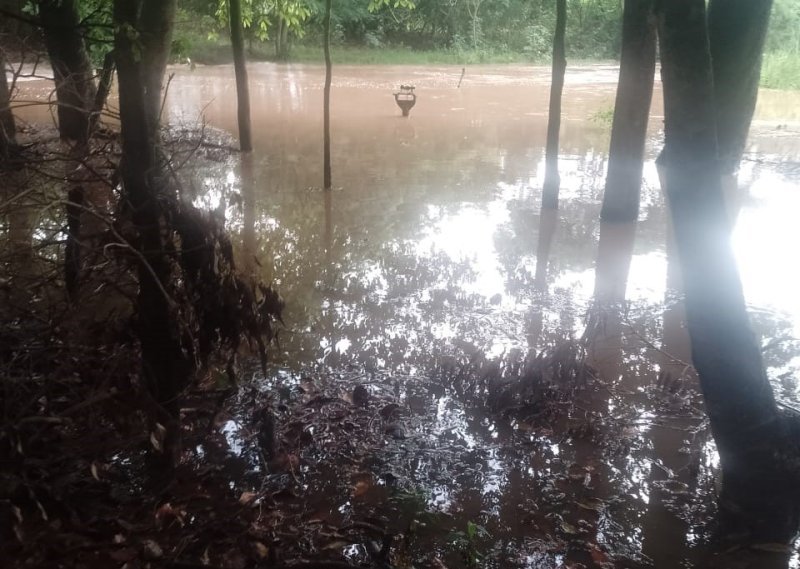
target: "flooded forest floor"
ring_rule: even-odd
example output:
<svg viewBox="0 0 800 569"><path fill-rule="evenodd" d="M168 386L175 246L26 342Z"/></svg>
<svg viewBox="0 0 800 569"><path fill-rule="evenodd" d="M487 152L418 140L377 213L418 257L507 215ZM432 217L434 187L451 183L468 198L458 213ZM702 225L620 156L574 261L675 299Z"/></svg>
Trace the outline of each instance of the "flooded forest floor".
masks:
<svg viewBox="0 0 800 569"><path fill-rule="evenodd" d="M183 443L180 466L168 483L151 478L147 457L158 444L133 400L138 352L130 330L130 275L111 273L101 257L93 267L97 287L87 287L90 310L79 313L57 302L57 278L34 290L16 285L27 277L40 282L58 266L62 219L45 196L27 201L24 215L3 234L10 243L14 226L33 236L35 261L13 261L29 269L0 284L9 312L1 332L3 365L13 372L2 399L25 402L5 415L19 419L3 429L4 466L0 480L0 553L16 567L232 568L275 567L474 568L800 567L799 552L769 543L748 551L725 545L714 524L718 460L691 365L668 219L652 163L662 138L660 99L655 100L638 226L602 226L599 221L616 69L603 66L576 67L567 77L562 138L562 207L557 213L539 214L547 95L546 69L519 67L471 68L460 84L460 68L341 67L335 72L333 124L334 191L320 191L321 70L316 66L255 64L251 70L256 152L244 157L230 150L235 124L230 66L177 70L166 106L184 200L224 217L241 269L274 284L288 303L266 375L250 358L242 359L237 387L214 368L182 399ZM737 221L734 242L753 319L777 397L784 407L799 406L800 314L793 261L800 175L800 94L765 91L733 203ZM390 92L413 80L419 99L409 119L401 119ZM34 107L22 112L33 137L50 116ZM31 99L46 97L46 81L25 86ZM96 302L109 286L116 291L116 302ZM112 133L104 152L116 153ZM44 168L44 180L61 176Z"/></svg>

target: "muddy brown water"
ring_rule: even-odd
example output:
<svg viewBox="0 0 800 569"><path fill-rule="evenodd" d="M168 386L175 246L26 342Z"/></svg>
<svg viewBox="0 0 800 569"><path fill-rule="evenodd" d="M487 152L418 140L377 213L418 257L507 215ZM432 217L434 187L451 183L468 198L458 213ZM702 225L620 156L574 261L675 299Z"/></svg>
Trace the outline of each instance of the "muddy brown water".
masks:
<svg viewBox="0 0 800 569"><path fill-rule="evenodd" d="M385 394L393 379L403 378L398 401L410 410L405 441L387 441L383 465L405 479L399 494L377 474L369 492L354 492L335 464L304 487L317 516L339 524L383 512L381 502L392 498L401 518L408 508L426 512L432 538L418 538L414 551L440 551L448 566L551 567L600 564L614 558L618 566L703 567L717 461L695 392L680 300L680 282L668 238L668 216L653 162L663 140L660 90L656 91L648 139L641 213L636 227L603 227L599 222L617 70L610 66L570 68L565 85L561 139L561 209L553 215L539 215L548 95L547 69L506 66L469 67L459 89L460 67L335 67L332 100L333 192L322 192L322 67L255 63L249 67L255 152L250 156L191 166L185 177L197 204L224 209L244 266L275 282L287 301L286 325L273 358L273 380L298 383L311 369L353 374L372 382L375 395ZM733 240L753 321L778 398L786 405L800 406L800 302L796 248L800 238L800 93L763 91L732 207L737 217ZM450 394L419 392L435 367L456 353L501 357L583 336L594 300L623 307L606 315L589 349L593 365L614 394L601 403L602 412L622 425L600 451L595 442L469 411ZM202 123L236 134L235 86L231 67L175 68L166 109L171 126L195 127ZM408 119L402 119L391 93L409 82L416 86L417 102ZM236 420L224 427L233 452L241 452ZM356 560L366 558L363 545L341 545L341 552ZM664 373L685 385L679 390L663 388ZM487 529L469 538L470 523ZM797 553L790 554L789 566L800 567Z"/></svg>

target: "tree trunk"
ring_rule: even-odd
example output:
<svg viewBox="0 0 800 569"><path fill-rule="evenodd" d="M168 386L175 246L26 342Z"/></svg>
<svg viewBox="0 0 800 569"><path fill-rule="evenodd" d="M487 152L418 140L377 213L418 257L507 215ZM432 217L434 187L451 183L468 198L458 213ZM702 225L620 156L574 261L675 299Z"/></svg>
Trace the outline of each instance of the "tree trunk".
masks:
<svg viewBox="0 0 800 569"><path fill-rule="evenodd" d="M281 56L280 56L282 60L288 60L289 54L289 28L288 23L284 21L280 31L281 52Z"/></svg>
<svg viewBox="0 0 800 569"><path fill-rule="evenodd" d="M652 18L653 0L626 0L624 5L620 69L611 136L607 179L600 219L610 222L632 222L638 219L645 141L654 80L656 35Z"/></svg>
<svg viewBox="0 0 800 569"><path fill-rule="evenodd" d="M250 103L248 82L244 48L243 30L241 14L241 0L229 0L230 28L236 80L238 111L238 123L240 142L240 151L249 152L253 150L250 117Z"/></svg>
<svg viewBox="0 0 800 569"><path fill-rule="evenodd" d="M171 266L166 249L168 242L165 217L161 200L166 190L166 178L159 155L159 130L160 88L169 49L175 1L147 0L141 1L115 0L114 15L116 28L115 47L119 84L119 101L122 136L122 170L123 196L139 236L138 247L145 261L138 266L137 330L142 350L142 376L148 400L152 399L151 418L165 429L163 451L155 462L157 467L170 471L176 460L179 446L178 397L191 372L191 361L182 348L168 292L171 278ZM139 41L135 44L127 30L139 30Z"/></svg>
<svg viewBox="0 0 800 569"><path fill-rule="evenodd" d="M57 113L60 137L84 145L88 139L90 119L96 91L94 81L94 72L83 40L77 0L41 0L39 4L40 21L44 29L44 39L54 76L58 106Z"/></svg>
<svg viewBox="0 0 800 569"><path fill-rule="evenodd" d="M324 22L324 53L326 73L324 86L323 119L323 147L324 190L330 190L332 186L331 175L330 127L330 96L332 77L332 66L330 54L330 33L331 11L331 0L326 0Z"/></svg>
<svg viewBox="0 0 800 569"><path fill-rule="evenodd" d="M0 48L0 167L4 167L15 152L16 148L16 129L15 120L10 107L10 91L8 85L6 73L7 66L3 50Z"/></svg>
<svg viewBox="0 0 800 569"><path fill-rule="evenodd" d="M553 46L552 74L546 146L545 169L542 204L542 209L557 209L560 184L560 178L558 170L559 136L561 117L561 101L566 67L565 50L566 8L566 0L557 0L557 15Z"/></svg>
<svg viewBox="0 0 800 569"><path fill-rule="evenodd" d="M96 127L110 92L112 85L115 68L115 58L113 52L109 52L105 55L95 98L93 103L92 114L90 125L90 134Z"/></svg>
<svg viewBox="0 0 800 569"><path fill-rule="evenodd" d="M67 225L64 264L65 287L69 298L75 300L79 286L80 260L80 209L84 204L84 189L80 183L75 182L74 175L78 169L76 165L87 155L96 91L94 80L94 73L83 38L77 0L41 0L39 4L40 20L44 30L44 39L53 72L56 87L58 124L60 137L69 146L66 150L71 159L65 163L65 178L69 187L67 194L69 204L66 208Z"/></svg>
<svg viewBox="0 0 800 569"><path fill-rule="evenodd" d="M762 56L773 0L712 0L709 5L708 28L715 92L717 134L719 149L719 156L723 174L735 174L745 148L747 137L757 98L761 70Z"/></svg>
<svg viewBox="0 0 800 569"><path fill-rule="evenodd" d="M665 148L660 159L671 210L676 244L684 287L688 331L690 335L693 362L698 373L712 430L719 452L723 478L720 506L729 519L746 528L754 539L769 541L787 541L796 529L796 506L797 484L779 465L777 453L787 449L780 416L762 361L760 348L751 330L740 279L730 243L730 223L725 210L717 152L716 120L711 62L706 25L704 0L673 0L662 5L659 22L665 113Z"/></svg>
<svg viewBox="0 0 800 569"><path fill-rule="evenodd" d="M275 45L275 54L276 60L281 61L282 59L282 49L281 45L282 35L282 29L284 22L279 14L276 18Z"/></svg>

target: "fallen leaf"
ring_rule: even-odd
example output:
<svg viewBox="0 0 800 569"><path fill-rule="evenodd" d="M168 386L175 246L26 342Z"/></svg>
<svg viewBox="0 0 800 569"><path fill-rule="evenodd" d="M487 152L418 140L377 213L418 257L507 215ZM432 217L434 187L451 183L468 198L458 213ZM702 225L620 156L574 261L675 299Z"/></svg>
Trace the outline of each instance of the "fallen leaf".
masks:
<svg viewBox="0 0 800 569"><path fill-rule="evenodd" d="M578 531L576 527L571 524L567 523L569 522L562 521L561 524L561 528L563 532L567 534L574 535L578 533Z"/></svg>
<svg viewBox="0 0 800 569"><path fill-rule="evenodd" d="M238 500L241 505L249 505L254 502L257 497L257 494L253 492L243 492Z"/></svg>
<svg viewBox="0 0 800 569"><path fill-rule="evenodd" d="M155 514L156 526L160 528L164 527L173 521L177 521L182 528L184 525L185 512L175 508L168 501L158 508Z"/></svg>
<svg viewBox="0 0 800 569"><path fill-rule="evenodd" d="M605 504L600 500L595 498L589 498L591 499L582 502L577 500L575 503L578 507L588 510L600 512Z"/></svg>
<svg viewBox="0 0 800 569"><path fill-rule="evenodd" d="M369 489L372 485L366 480L360 480L355 483L353 490L353 496L358 497L364 495Z"/></svg>
<svg viewBox="0 0 800 569"><path fill-rule="evenodd" d="M163 551L159 544L152 540L145 540L143 543L143 553L145 558L150 560L154 560L163 557Z"/></svg>
<svg viewBox="0 0 800 569"><path fill-rule="evenodd" d="M256 550L257 555L262 559L266 558L269 553L269 548L261 542L254 542L254 546Z"/></svg>
<svg viewBox="0 0 800 569"><path fill-rule="evenodd" d="M35 502L37 506L44 521L49 521L48 515L43 506L37 499Z"/></svg>
<svg viewBox="0 0 800 569"><path fill-rule="evenodd" d="M100 481L100 479L98 471L98 467L96 462L92 462L90 468L92 476L98 481Z"/></svg>
<svg viewBox="0 0 800 569"><path fill-rule="evenodd" d="M155 450L159 452L163 452L163 450L161 442L157 437L155 432L151 432L150 435L150 440L151 444Z"/></svg>

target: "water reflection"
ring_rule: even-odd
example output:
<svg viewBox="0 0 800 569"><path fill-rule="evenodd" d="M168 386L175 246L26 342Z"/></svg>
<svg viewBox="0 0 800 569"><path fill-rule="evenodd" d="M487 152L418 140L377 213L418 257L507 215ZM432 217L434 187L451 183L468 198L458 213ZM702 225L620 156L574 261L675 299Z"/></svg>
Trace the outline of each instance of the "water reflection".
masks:
<svg viewBox="0 0 800 569"><path fill-rule="evenodd" d="M646 163L641 212L637 225L600 225L598 214L606 170L607 128L586 119L614 99L601 71L590 85L567 94L562 142L562 210L541 216L535 208L542 175L546 85L516 69L493 72L455 91L441 70L415 74L420 101L411 120L397 121L388 94L408 69L342 69L334 91L334 158L340 190L325 193L315 187L321 177L317 143L320 98L318 68L259 68L266 85L257 123L264 125L253 170L254 205L243 224L243 241L254 243L263 274L278 283L288 301L289 338L282 343L286 365L356 366L372 373L415 374L454 350L474 350L497 356L589 333L591 360L615 397L583 400L586 414L623 418L618 440L608 447L575 438L562 444L530 435L537 445L536 459L508 451L503 442L520 437L520 429L467 414L454 402L439 398L434 431L444 453L461 444L465 452L454 464L449 454L416 461L410 471L430 484L426 507L463 519L485 522L496 539L496 557L513 566L586 559L586 553L531 556L530 530L519 510L529 495L556 505L586 490L569 479L577 467L591 478L592 495L620 501L625 507L574 511L548 523L551 531L580 526L588 540L660 568L684 565L698 559L707 530L696 513L712 501L717 456L704 426L684 328L679 279L668 238L667 213L653 161ZM799 230L790 217L796 209L800 144L756 123L751 149L759 158L745 163L731 213L737 221L734 242L756 328L766 346L765 356L780 399L797 402L800 308L792 288L798 277L790 252ZM222 86L205 76L176 81L172 112L187 117ZM233 110L213 103L206 110L211 123L232 129ZM649 156L657 152L660 125L656 117L650 127ZM442 478L439 469L459 467Z"/></svg>

